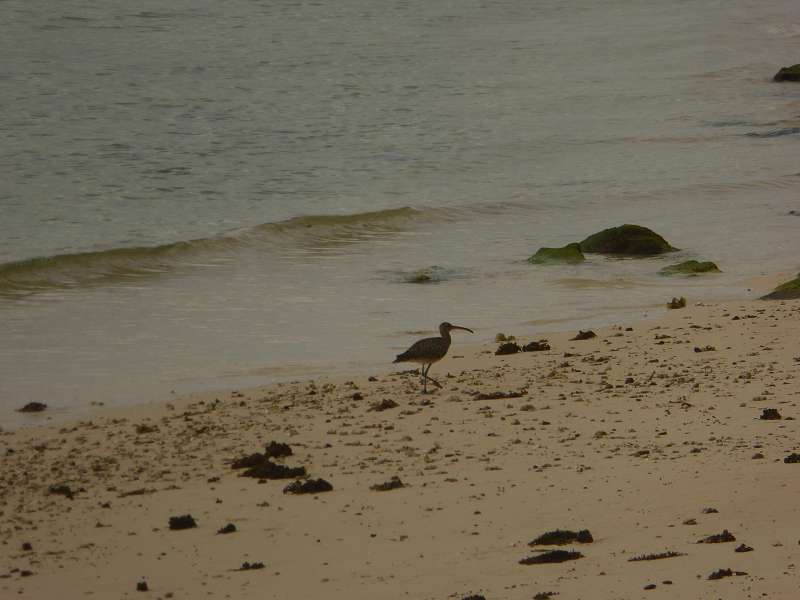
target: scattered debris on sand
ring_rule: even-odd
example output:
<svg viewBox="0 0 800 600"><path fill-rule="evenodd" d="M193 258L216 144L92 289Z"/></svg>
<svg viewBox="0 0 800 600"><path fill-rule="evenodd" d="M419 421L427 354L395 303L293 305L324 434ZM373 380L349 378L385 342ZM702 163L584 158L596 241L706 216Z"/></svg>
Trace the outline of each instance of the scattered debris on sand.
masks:
<svg viewBox="0 0 800 600"><path fill-rule="evenodd" d="M800 463L800 454L796 453L791 453L791 454L785 457L784 459L784 463L789 464L793 464Z"/></svg>
<svg viewBox="0 0 800 600"><path fill-rule="evenodd" d="M474 396L474 400L478 401L502 399L510 399L523 397L528 392L525 390L518 391L512 391L504 392L500 391L487 393L479 393Z"/></svg>
<svg viewBox="0 0 800 600"><path fill-rule="evenodd" d="M755 549L743 543L736 547L734 551L738 553L742 553L751 552Z"/></svg>

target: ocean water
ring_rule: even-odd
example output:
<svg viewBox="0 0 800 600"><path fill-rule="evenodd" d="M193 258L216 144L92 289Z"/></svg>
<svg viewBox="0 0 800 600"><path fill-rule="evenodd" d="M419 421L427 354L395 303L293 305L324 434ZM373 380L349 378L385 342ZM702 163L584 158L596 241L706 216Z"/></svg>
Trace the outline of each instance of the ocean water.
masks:
<svg viewBox="0 0 800 600"><path fill-rule="evenodd" d="M478 330L470 340L489 340L497 332L544 336L549 330L627 321L658 314L672 295L721 300L747 296L746 280L756 274L798 268L800 189L800 85L772 83L777 68L800 61L800 3L786 0L559 0L428 2L420 0L242 1L3 0L0 4L0 424L11 426L33 421L13 411L28 401L45 401L58 417L84 414L93 402L118 405L170 398L173 393L256 384L324 373L385 369L397 352L445 319ZM594 256L578 267L537 267L524 262L538 247L561 245L621 223L638 223L659 230L681 253L652 259L625 260ZM686 258L715 260L725 273L705 278L666 279L655 274L662 266ZM430 269L434 282L408 283L420 269Z"/></svg>

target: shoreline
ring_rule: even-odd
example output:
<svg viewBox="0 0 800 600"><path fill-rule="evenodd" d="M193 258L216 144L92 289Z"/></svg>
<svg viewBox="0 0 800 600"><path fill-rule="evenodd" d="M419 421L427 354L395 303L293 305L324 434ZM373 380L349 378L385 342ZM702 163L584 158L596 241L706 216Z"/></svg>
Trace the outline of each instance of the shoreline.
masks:
<svg viewBox="0 0 800 600"><path fill-rule="evenodd" d="M287 369L293 372L292 376L253 385L225 385L224 379L256 379L260 376L254 371L246 374L218 376L219 385L198 384L190 387L204 386L203 389L140 402L109 405L99 400L92 400L88 404L74 407L50 406L41 413L23 414L16 408L10 422L0 426L0 433L17 431L21 429L62 426L100 418L129 417L139 410L152 410L157 406L170 404L183 405L196 401L229 394L234 390L255 393L263 389L310 380L324 380L332 382L340 382L352 378L366 377L370 374L391 367L391 357L404 349L405 340L395 346L387 341L387 363L350 369L341 374L335 365L308 365L294 364L267 368L268 371L276 372ZM502 332L522 338L536 338L570 333L566 326L573 323L576 329L591 326L597 328L606 328L616 323L619 312L641 312L631 321L635 327L663 319L670 312L664 308L669 298L665 298L663 303L599 309L588 315L558 319L520 321L516 329ZM795 275L794 271L788 270L765 274L739 281L737 286L757 294L755 298L718 301L713 303L748 302L759 302L759 298ZM478 352L494 345L493 339L497 332L490 332L491 341L471 341L469 336L462 336L454 341L449 357L460 350ZM439 334L433 328L428 331L420 331L407 334L407 342L409 346L416 338ZM398 371L414 365L400 365Z"/></svg>
<svg viewBox="0 0 800 600"><path fill-rule="evenodd" d="M150 597L165 598L464 598L472 594L515 600L555 591L563 599L667 597L662 595L791 598L796 592L800 512L795 503L798 465L783 462L799 448L797 373L800 355L800 301L697 303L647 321L596 328L597 339L570 341L576 331L547 334L552 350L495 357L496 344L470 344L460 337L432 373L445 388L421 397L417 377L401 369L356 377L341 375L247 389L195 394L169 402L98 410L90 419L0 432L0 453L4 458L0 495L0 593L22 598ZM300 497L282 492L295 478L273 481L242 477L229 461L261 451L271 441L290 444L293 454L274 463L306 468L309 478L330 481L334 490ZM557 529L589 529L595 541L550 547L527 545L537 535ZM583 557L563 564L521 565L518 561L551 549L578 551ZM185 531L169 530L169 518L191 514L199 526ZM727 529L737 541L702 545L696 543ZM629 561L633 556L677 552L662 560ZM404 486L376 492L371 486L391 483L396 476ZM777 409L782 419L761 419L765 409ZM719 569L731 569L731 576L708 580ZM216 533L231 522L235 533ZM147 583L149 593L136 592L140 582ZM245 562L265 568L240 570ZM782 274L760 282L766 288ZM733 552L742 543L754 551Z"/></svg>

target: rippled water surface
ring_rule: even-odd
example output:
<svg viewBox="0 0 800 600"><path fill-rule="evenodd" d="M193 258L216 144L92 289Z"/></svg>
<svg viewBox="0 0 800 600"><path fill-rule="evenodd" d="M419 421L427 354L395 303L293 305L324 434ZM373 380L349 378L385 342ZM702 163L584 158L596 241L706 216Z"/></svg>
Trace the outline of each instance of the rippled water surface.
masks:
<svg viewBox="0 0 800 600"><path fill-rule="evenodd" d="M117 404L166 398L174 391L253 384L323 372L381 368L422 331L448 320L475 328L483 340L502 330L525 334L655 315L673 294L714 299L747 296L743 281L758 273L798 268L800 189L800 85L771 83L777 68L799 61L800 5L787 1L565 1L445 2L400 1L276 2L0 1L0 215L0 423L20 423L13 409L32 399L49 403L57 414L79 414L93 401ZM626 221L649 225L682 250L674 256L625 261L595 256L579 267L535 267L524 262L539 246L558 246ZM666 280L655 273L676 259L714 259L725 273L705 278ZM413 283L421 272L430 274L428 283Z"/></svg>

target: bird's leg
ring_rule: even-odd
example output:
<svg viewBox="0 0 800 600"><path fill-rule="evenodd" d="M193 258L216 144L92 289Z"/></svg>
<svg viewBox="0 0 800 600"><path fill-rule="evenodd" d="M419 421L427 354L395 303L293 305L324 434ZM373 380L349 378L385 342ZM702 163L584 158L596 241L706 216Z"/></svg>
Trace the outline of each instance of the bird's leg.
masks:
<svg viewBox="0 0 800 600"><path fill-rule="evenodd" d="M442 388L441 384L437 381L429 376L429 371L433 363L429 363L425 372L425 375L426 381L430 381L435 384L438 388Z"/></svg>
<svg viewBox="0 0 800 600"><path fill-rule="evenodd" d="M421 369L423 384L423 394L427 394L427 369L431 368L429 363L428 365L423 365Z"/></svg>

